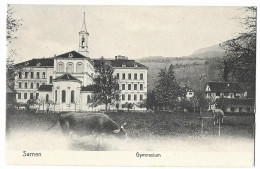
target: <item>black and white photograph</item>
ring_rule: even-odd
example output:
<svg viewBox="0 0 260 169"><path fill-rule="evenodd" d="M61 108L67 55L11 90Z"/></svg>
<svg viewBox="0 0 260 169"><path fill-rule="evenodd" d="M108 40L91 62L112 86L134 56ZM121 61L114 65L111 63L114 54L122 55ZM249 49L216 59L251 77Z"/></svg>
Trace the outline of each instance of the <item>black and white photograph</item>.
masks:
<svg viewBox="0 0 260 169"><path fill-rule="evenodd" d="M6 84L5 131L5 160L8 165L59 165L126 166L221 167L255 167L255 137L256 91L256 54L257 6L223 6L127 5L17 4L6 4Z"/></svg>

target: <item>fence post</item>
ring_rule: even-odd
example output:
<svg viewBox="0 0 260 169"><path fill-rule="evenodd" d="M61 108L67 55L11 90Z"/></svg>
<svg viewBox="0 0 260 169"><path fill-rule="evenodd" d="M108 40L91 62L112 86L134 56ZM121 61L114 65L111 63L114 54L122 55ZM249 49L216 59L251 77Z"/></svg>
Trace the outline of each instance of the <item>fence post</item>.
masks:
<svg viewBox="0 0 260 169"><path fill-rule="evenodd" d="M218 135L219 137L221 133L220 129L221 131L221 127L220 123L221 124L220 120L220 116L217 118L219 119L218 122L219 123L218 129L219 129L218 131Z"/></svg>

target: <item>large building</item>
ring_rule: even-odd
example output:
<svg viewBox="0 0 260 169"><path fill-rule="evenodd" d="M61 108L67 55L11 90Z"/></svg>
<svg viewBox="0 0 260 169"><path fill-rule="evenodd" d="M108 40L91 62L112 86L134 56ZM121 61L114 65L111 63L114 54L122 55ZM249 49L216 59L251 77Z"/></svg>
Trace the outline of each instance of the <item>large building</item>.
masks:
<svg viewBox="0 0 260 169"><path fill-rule="evenodd" d="M93 87L93 79L96 75L95 68L100 59L92 59L89 57L88 46L88 38L89 34L87 31L85 21L85 15L82 26L82 27L79 33L79 47L78 52L72 51L49 58L33 59L16 65L23 68L23 71L19 72L17 77L15 78L16 102L26 103L30 99L36 98L39 103L39 109L43 109L47 107L56 111L82 111L99 110L104 109L104 105L93 107L91 102ZM145 66L133 60L129 60L127 57L118 55L113 59L106 60L114 67L114 76L116 76L118 80L120 89L120 101L115 105L109 105L109 109L125 109L129 108L128 104L134 105L132 109L139 110L143 110L147 109L140 104L146 97L147 93L147 73L148 67ZM54 104L47 104L51 102Z"/></svg>

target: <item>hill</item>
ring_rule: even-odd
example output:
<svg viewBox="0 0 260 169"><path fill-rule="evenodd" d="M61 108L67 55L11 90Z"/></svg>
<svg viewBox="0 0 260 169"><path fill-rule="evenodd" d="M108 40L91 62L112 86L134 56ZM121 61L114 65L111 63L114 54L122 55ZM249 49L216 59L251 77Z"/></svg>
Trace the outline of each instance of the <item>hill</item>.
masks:
<svg viewBox="0 0 260 169"><path fill-rule="evenodd" d="M160 69L167 67L168 68L170 64L173 64L175 71L176 77L181 86L186 85L192 88L197 90L199 89L203 89L206 81L217 81L221 80L218 69L218 63L214 61L214 58L222 57L223 53L223 50L218 48L216 44L215 46L211 46L207 48L200 49L195 51L192 55L180 57L167 57L157 56L142 58L137 61L149 67L148 72L148 88L149 90L154 88L157 77Z"/></svg>

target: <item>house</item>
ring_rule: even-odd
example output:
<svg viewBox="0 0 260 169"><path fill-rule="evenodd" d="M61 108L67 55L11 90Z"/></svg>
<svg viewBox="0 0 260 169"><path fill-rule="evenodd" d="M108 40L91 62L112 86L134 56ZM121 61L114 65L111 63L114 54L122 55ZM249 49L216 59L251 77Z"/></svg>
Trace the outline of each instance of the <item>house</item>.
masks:
<svg viewBox="0 0 260 169"><path fill-rule="evenodd" d="M184 93L185 91L185 96L186 100L191 100L194 96L194 90L187 86L184 86L183 89Z"/></svg>
<svg viewBox="0 0 260 169"><path fill-rule="evenodd" d="M30 99L36 99L44 105L45 104L50 109L58 111L85 111L106 109L104 105L93 107L91 101L93 89L93 79L96 75L95 68L98 65L99 59L92 59L89 57L88 42L89 33L87 31L85 21L85 15L82 26L82 27L79 33L79 48L77 52L73 50L50 58L33 59L16 65L23 68L23 72L19 72L17 77L15 79L15 88L17 92L16 97L17 101L25 103ZM127 109L124 103L130 103L136 105L135 110L146 110L146 108L138 105L146 98L147 92L147 73L148 67L139 63L134 60L129 60L127 57L119 55L112 59L107 60L114 68L114 75L118 80L121 93L119 97L120 102L115 105L110 105L110 109ZM38 108L43 109L43 106Z"/></svg>
<svg viewBox="0 0 260 169"><path fill-rule="evenodd" d="M242 83L236 82L207 82L205 86L205 98L208 99L209 103L209 109L214 108L219 108L226 112L254 112L254 103L255 105L254 98L249 97L252 96L247 94L252 92L253 91L248 91L242 87L243 85Z"/></svg>

